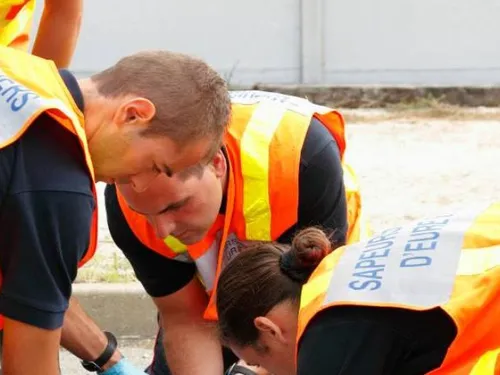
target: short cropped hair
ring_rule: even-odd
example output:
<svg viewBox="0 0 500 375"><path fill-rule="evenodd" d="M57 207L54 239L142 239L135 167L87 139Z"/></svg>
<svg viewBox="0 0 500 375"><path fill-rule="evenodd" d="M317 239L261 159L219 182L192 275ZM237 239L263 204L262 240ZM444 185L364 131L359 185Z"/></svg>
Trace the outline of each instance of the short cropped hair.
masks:
<svg viewBox="0 0 500 375"><path fill-rule="evenodd" d="M213 151L217 150L220 146L223 134L230 120L231 104L226 82L216 71L203 61L185 54L161 50L153 50L141 52L122 58L113 66L92 76L91 79L96 85L98 92L105 97L117 97L131 94L143 97L151 101L156 106L156 113L150 125L144 130L143 135L148 136L167 136L178 144L183 145L191 141L212 137L215 141Z"/></svg>

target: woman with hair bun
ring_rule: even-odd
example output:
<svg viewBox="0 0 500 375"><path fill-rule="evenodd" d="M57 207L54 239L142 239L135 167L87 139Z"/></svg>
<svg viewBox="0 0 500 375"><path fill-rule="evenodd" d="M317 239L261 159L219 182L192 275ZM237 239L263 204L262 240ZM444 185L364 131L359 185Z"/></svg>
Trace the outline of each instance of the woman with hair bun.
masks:
<svg viewBox="0 0 500 375"><path fill-rule="evenodd" d="M308 228L298 233L290 246L271 243L255 244L242 252L225 267L217 283L217 304L219 329L223 342L248 364L262 367L275 375L325 375L342 374L377 375L381 374L408 375L418 374L489 375L500 374L500 202L477 209L420 220L411 224L382 231L368 240L334 250L325 234L317 228Z"/></svg>

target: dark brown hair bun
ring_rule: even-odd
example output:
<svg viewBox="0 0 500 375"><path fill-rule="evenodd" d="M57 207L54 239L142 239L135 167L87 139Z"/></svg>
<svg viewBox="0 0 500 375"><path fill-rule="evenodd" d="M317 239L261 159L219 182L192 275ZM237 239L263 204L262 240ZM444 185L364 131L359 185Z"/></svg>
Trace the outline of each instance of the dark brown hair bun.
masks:
<svg viewBox="0 0 500 375"><path fill-rule="evenodd" d="M280 270L293 280L300 283L305 283L315 269L323 259L327 255L333 250L331 244L325 233L321 230L314 227L310 227L299 232L293 239L290 251L282 254L280 261Z"/></svg>

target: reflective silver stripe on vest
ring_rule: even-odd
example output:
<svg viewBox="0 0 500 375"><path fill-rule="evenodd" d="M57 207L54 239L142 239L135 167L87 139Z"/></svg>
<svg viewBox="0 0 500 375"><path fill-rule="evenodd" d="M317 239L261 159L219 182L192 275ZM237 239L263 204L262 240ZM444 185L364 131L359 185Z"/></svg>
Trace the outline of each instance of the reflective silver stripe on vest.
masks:
<svg viewBox="0 0 500 375"><path fill-rule="evenodd" d="M323 304L357 302L398 304L426 308L438 305L447 301L452 293L465 233L476 218L486 207L456 214L444 215L416 222L410 225L385 230L370 239L346 248L335 269Z"/></svg>
<svg viewBox="0 0 500 375"><path fill-rule="evenodd" d="M323 114L333 111L330 108L312 103L306 99L274 92L268 92L256 90L244 90L242 91L230 91L230 98L233 103L237 104L250 105L259 103L263 101L268 101L283 104L288 110L293 111L305 116L310 116L315 113Z"/></svg>
<svg viewBox="0 0 500 375"><path fill-rule="evenodd" d="M16 136L30 118L35 115L49 109L57 109L67 116L75 126L79 123L78 119L73 110L69 108L58 98L46 98L42 97L18 82L7 76L4 71L0 69L0 143L4 143Z"/></svg>
<svg viewBox="0 0 500 375"><path fill-rule="evenodd" d="M35 93L9 77L0 68L0 143L5 143L17 135L27 121L44 106L44 101Z"/></svg>

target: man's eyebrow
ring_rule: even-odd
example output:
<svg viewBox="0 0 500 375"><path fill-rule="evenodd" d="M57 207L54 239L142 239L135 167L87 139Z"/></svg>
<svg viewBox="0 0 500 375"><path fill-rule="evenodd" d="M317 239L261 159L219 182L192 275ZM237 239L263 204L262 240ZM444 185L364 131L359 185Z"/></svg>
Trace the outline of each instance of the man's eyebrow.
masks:
<svg viewBox="0 0 500 375"><path fill-rule="evenodd" d="M150 216L159 215L164 213L176 206L179 206L183 204L187 201L188 198L184 198L184 199L178 201L170 204L165 207L159 211L155 213L144 213L135 209L131 206L129 205L128 207L133 211L138 214L145 216Z"/></svg>
<svg viewBox="0 0 500 375"><path fill-rule="evenodd" d="M144 216L148 216L150 214L144 213L135 209L131 206L129 204L128 208L132 211L140 215Z"/></svg>

